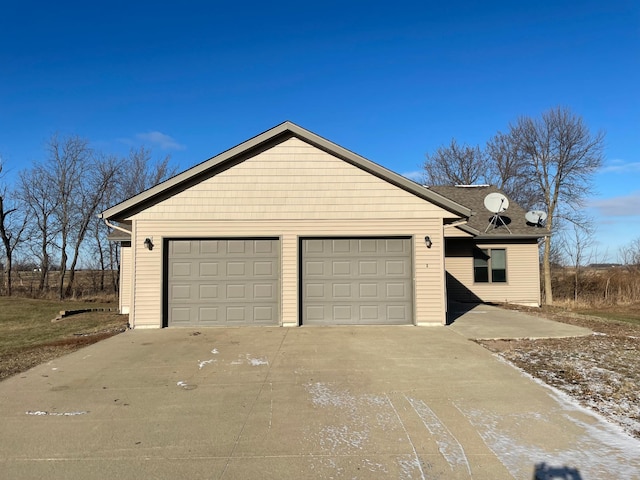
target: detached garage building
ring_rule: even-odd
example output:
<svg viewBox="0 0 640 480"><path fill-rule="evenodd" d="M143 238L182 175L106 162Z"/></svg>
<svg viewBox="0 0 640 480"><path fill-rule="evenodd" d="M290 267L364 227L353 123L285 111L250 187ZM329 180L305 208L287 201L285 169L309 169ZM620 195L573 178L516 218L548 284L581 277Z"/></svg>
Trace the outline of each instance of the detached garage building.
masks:
<svg viewBox="0 0 640 480"><path fill-rule="evenodd" d="M405 324L410 325L442 324L446 323L445 232L467 222L472 209L415 183L290 122L285 122L101 213L102 218L122 236L120 311L128 314L133 328L152 328L180 326Z"/></svg>

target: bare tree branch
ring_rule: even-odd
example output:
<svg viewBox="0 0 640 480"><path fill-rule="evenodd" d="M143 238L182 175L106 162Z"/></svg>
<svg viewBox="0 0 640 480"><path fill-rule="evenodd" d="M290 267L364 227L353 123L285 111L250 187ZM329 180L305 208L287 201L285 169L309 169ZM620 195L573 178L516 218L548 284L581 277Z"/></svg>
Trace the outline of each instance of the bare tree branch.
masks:
<svg viewBox="0 0 640 480"><path fill-rule="evenodd" d="M426 183L433 186L438 185L468 185L475 184L479 182L485 182L488 169L488 165L487 158L483 151L478 146L472 147L465 144L460 146L454 138L449 145L439 147L434 154L426 154L426 160L424 166Z"/></svg>

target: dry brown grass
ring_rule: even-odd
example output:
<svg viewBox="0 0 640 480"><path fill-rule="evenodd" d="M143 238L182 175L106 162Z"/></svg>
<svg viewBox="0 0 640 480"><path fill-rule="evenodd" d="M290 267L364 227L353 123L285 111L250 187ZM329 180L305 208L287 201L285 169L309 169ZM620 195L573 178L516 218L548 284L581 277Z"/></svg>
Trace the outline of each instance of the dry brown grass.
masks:
<svg viewBox="0 0 640 480"><path fill-rule="evenodd" d="M605 269L581 268L578 273L578 283L576 287L575 269L563 268L558 268L553 271L552 281L554 296L554 303L565 303L574 307L578 305L589 307L607 307L623 305L631 305L640 303L640 268L636 266L628 266L624 267L612 267Z"/></svg>
<svg viewBox="0 0 640 480"><path fill-rule="evenodd" d="M79 302L61 302L13 297L0 297L0 309L3 313L0 319L0 380L27 370L37 365L122 332L127 328L128 316L109 312L90 312L70 316L58 322L52 323L51 320L62 310L102 307L112 307L114 305Z"/></svg>

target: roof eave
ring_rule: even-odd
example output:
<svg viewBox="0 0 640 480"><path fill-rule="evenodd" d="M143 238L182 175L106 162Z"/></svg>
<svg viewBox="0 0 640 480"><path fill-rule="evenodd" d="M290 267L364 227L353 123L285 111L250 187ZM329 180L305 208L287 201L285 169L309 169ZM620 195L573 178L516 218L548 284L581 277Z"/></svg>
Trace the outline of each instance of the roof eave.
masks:
<svg viewBox="0 0 640 480"><path fill-rule="evenodd" d="M198 176L203 174L237 157L276 139L280 136L289 133L302 139L315 146L336 156L349 163L391 183L419 197L462 217L468 217L472 214L472 210L416 183L326 139L291 122L287 121L276 126L173 177L100 213L99 216L106 219L121 218L127 213L139 208L143 204L152 203L154 199Z"/></svg>
<svg viewBox="0 0 640 480"><path fill-rule="evenodd" d="M550 236L550 233L535 234L480 234L475 237L476 240L498 240L521 239L537 239Z"/></svg>

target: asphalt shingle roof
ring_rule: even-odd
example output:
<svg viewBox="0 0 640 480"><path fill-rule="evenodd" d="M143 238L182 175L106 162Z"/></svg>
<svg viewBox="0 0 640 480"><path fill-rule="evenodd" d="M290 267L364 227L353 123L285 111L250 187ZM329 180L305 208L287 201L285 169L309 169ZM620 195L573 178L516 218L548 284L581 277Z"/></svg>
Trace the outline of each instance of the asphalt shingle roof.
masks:
<svg viewBox="0 0 640 480"><path fill-rule="evenodd" d="M479 237L503 237L507 236L520 237L542 237L550 234L546 228L528 224L525 218L526 211L510 199L508 209L499 216L507 225L508 229L499 221L497 227L489 226L493 214L484 207L484 200L487 195L495 192L505 194L495 186L435 186L427 188L455 202L472 209L474 213L469 219L467 229Z"/></svg>

